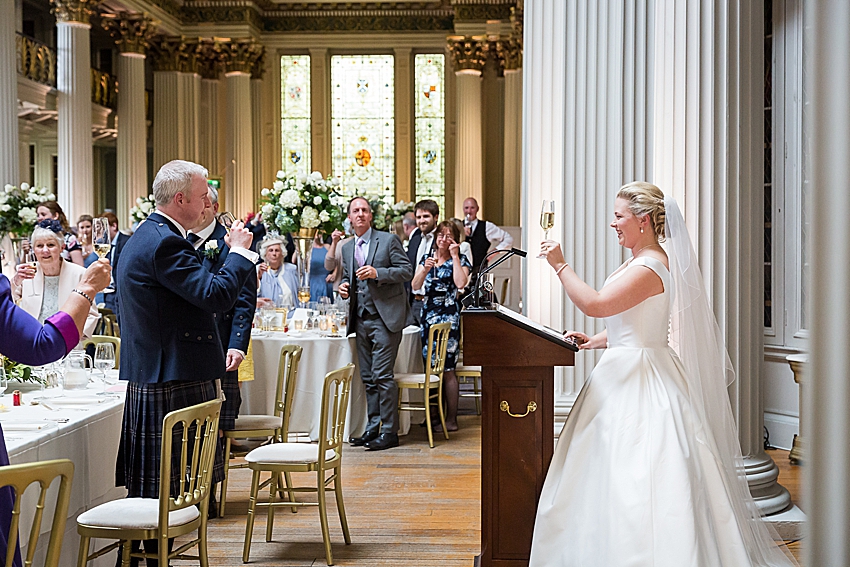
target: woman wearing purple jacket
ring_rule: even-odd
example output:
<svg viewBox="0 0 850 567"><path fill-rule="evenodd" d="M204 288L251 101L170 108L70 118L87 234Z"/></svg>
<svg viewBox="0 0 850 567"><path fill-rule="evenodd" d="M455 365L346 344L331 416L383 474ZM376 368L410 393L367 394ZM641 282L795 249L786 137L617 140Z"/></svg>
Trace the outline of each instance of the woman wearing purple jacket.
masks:
<svg viewBox="0 0 850 567"><path fill-rule="evenodd" d="M107 260L99 260L90 266L59 312L47 319L43 325L13 302L11 295L10 282L6 277L0 276L0 354L20 363L37 366L53 362L63 357L78 344L94 297L109 284L111 269ZM14 497L11 486L0 487L0 557L5 557ZM3 434L0 427L0 466L9 465L9 460ZM21 562L18 550L14 565L20 566Z"/></svg>

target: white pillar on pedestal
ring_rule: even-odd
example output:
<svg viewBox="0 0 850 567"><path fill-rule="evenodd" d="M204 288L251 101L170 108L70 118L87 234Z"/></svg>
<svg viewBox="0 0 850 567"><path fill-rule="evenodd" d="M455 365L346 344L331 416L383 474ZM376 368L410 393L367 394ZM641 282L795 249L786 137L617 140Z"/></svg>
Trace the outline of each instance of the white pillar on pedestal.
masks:
<svg viewBox="0 0 850 567"><path fill-rule="evenodd" d="M252 137L253 157L252 164L253 168L252 179L252 202L250 210L256 212L256 204L259 199L264 177L269 177L268 172L264 172L265 155L269 148L264 147L263 140L263 80L253 75L251 81L251 102L252 126L251 133ZM273 177L275 171L270 173Z"/></svg>
<svg viewBox="0 0 850 567"><path fill-rule="evenodd" d="M227 173L225 183L230 211L239 218L254 209L253 188L253 146L251 100L251 81L249 72L233 71L226 74L227 102L227 122L225 135L227 140Z"/></svg>
<svg viewBox="0 0 850 567"><path fill-rule="evenodd" d="M149 191L147 176L147 128L145 112L145 55L137 53L123 53L119 56L118 67L118 112L117 123L118 127L117 148L117 214L121 226L128 226L132 223L129 214L130 209L135 203L135 198L147 195Z"/></svg>
<svg viewBox="0 0 850 567"><path fill-rule="evenodd" d="M57 30L58 182L57 199L69 219L75 219L81 214L92 214L94 207L94 185L93 169L90 46L90 24L77 21L57 21Z"/></svg>
<svg viewBox="0 0 850 567"><path fill-rule="evenodd" d="M504 77L505 94L504 135L504 189L503 222L506 226L519 226L521 214L521 184L522 142L522 69L506 69Z"/></svg>
<svg viewBox="0 0 850 567"><path fill-rule="evenodd" d="M220 174L222 169L219 147L220 131L218 125L220 80L214 79L202 78L200 90L200 113L199 136L200 164L207 168L213 176Z"/></svg>
<svg viewBox="0 0 850 567"><path fill-rule="evenodd" d="M163 164L180 157L179 112L180 108L179 104L181 87L179 73L173 70L154 72L152 140L153 150L153 170L155 174Z"/></svg>
<svg viewBox="0 0 850 567"><path fill-rule="evenodd" d="M850 476L850 446L846 439L850 414L850 385L845 370L850 367L850 351L847 347L847 338L850 334L850 303L846 300L850 274L850 244L835 223L850 204L846 183L850 170L850 31L850 3L838 0L822 2L804 2L805 35L804 39L803 134L806 161L803 167L803 182L810 201L808 230L812 240L810 248L812 261L808 276L812 294L811 335L804 422L806 438L806 466L804 478L808 520L803 564L813 566L850 566L850 492L847 481Z"/></svg>
<svg viewBox="0 0 850 567"><path fill-rule="evenodd" d="M763 448L763 406L761 389L763 369L763 226L757 219L763 219L763 9L747 0L658 0L655 9L655 163L653 181L666 192L676 196L690 229L718 322L723 331L737 379L729 391L751 492L762 512L769 515L784 510L792 505L788 491L776 482L779 470Z"/></svg>
<svg viewBox="0 0 850 567"><path fill-rule="evenodd" d="M179 117L180 123L178 129L181 136L179 158L197 163L200 158L199 140L200 106L200 75L193 72L182 72L178 75L180 83Z"/></svg>
<svg viewBox="0 0 850 567"><path fill-rule="evenodd" d="M6 184L18 185L20 181L17 102L16 36L15 32L16 18L12 17L15 12L15 0L2 0L4 18L0 19L0 67L0 147L5 148L0 154L0 187Z"/></svg>

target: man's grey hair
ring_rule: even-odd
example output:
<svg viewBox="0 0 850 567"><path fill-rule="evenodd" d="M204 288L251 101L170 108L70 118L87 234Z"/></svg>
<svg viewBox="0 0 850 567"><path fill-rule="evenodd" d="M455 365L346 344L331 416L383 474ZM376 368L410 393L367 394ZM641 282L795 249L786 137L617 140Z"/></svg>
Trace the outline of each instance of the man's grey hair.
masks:
<svg viewBox="0 0 850 567"><path fill-rule="evenodd" d="M218 190L212 186L210 184L208 187L208 194L211 204L214 205L218 203L219 196L218 194Z"/></svg>
<svg viewBox="0 0 850 567"><path fill-rule="evenodd" d="M181 160L172 160L161 167L157 174L153 183L153 196L157 206L164 206L170 204L178 192L188 193L194 176L208 177L208 170L202 166L192 162Z"/></svg>
<svg viewBox="0 0 850 567"><path fill-rule="evenodd" d="M408 211L403 217L402 221L405 226L412 227L416 227L416 219L414 213Z"/></svg>
<svg viewBox="0 0 850 567"><path fill-rule="evenodd" d="M60 252L65 246L64 236L49 229L37 226L33 231L30 240L31 245L34 247L36 242L40 240L54 240L60 248Z"/></svg>

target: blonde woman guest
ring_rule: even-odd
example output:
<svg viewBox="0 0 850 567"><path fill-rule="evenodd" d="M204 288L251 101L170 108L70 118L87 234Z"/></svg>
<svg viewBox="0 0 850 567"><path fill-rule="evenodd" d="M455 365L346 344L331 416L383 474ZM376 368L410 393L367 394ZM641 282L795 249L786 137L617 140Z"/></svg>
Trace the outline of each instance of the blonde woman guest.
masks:
<svg viewBox="0 0 850 567"><path fill-rule="evenodd" d="M15 275L12 280L12 293L14 299L22 309L34 317L41 323L58 312L60 308L72 294L83 276L85 269L77 264L64 261L61 254L65 244L63 234L38 225L33 232L30 241L38 262L37 269L23 263L17 266ZM94 304L91 304L82 335L90 338L100 316Z"/></svg>

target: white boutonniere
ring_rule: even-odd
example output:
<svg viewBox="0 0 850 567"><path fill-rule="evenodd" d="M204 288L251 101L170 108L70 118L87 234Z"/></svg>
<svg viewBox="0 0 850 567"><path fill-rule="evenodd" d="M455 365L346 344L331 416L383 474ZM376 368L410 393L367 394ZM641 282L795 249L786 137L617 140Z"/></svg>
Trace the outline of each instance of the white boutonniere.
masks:
<svg viewBox="0 0 850 567"><path fill-rule="evenodd" d="M209 241L205 243L203 255L207 258L212 259L216 258L220 251L219 248L218 241Z"/></svg>

